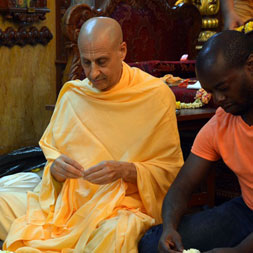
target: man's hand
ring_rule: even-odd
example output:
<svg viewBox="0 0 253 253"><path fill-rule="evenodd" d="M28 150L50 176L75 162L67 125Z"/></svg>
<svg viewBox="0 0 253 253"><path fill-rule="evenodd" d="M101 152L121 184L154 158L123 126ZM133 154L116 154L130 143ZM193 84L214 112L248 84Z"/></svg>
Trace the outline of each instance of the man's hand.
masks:
<svg viewBox="0 0 253 253"><path fill-rule="evenodd" d="M163 230L158 246L158 249L159 253L171 253L182 252L184 248L182 244L181 236L179 234L176 230L172 229L166 229L168 230Z"/></svg>
<svg viewBox="0 0 253 253"><path fill-rule="evenodd" d="M63 182L68 178L78 178L83 176L83 168L79 163L64 155L62 155L56 159L51 166L50 169L52 176L59 182Z"/></svg>
<svg viewBox="0 0 253 253"><path fill-rule="evenodd" d="M135 165L133 163L114 161L104 161L92 167L91 167L83 172L83 178L88 181L95 184L107 184L115 181L121 178L125 181L127 182L136 183L137 179L137 174Z"/></svg>

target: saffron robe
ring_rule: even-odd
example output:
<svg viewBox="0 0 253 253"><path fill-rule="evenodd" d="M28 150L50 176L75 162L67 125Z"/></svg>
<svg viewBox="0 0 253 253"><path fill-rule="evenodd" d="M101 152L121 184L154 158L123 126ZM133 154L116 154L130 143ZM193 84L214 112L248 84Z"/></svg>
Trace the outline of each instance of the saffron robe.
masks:
<svg viewBox="0 0 253 253"><path fill-rule="evenodd" d="M161 222L161 210L162 202L167 191L182 165L183 161L180 145L175 110L175 99L171 90L160 80L136 68L131 68L123 62L123 71L120 81L110 90L101 92L93 88L88 79L81 81L71 81L65 84L59 95L55 110L48 126L40 141L40 145L48 161L45 167L39 194L28 191L26 216L18 217L14 222L4 244L4 249L18 252L58 252L67 253L74 252L78 253L85 252L137 252L138 241L145 231L153 225ZM137 185L125 182L121 179L109 184L103 185L92 184L82 178L76 179L68 179L63 183L55 182L50 173L50 167L53 161L62 154L76 161L86 169L105 160L112 160L133 162L137 170Z"/></svg>
<svg viewBox="0 0 253 253"><path fill-rule="evenodd" d="M244 24L247 20L248 21L253 18L253 1L251 0L234 0L234 9L235 11L242 21Z"/></svg>

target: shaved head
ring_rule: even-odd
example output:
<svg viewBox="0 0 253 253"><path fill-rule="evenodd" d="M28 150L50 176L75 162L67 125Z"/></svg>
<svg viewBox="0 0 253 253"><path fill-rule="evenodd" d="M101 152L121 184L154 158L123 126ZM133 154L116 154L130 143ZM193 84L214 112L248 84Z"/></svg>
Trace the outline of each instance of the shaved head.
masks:
<svg viewBox="0 0 253 253"><path fill-rule="evenodd" d="M114 47L120 45L123 41L123 37L122 30L118 22L115 20L111 18L107 17L94 17L96 18L92 18L85 22L81 28L78 39L78 43L79 45L84 42L89 43L95 43L97 40L104 41Z"/></svg>
<svg viewBox="0 0 253 253"><path fill-rule="evenodd" d="M104 17L95 17L97 18L92 18L85 22L81 28L78 39L78 46L80 54L81 63L84 70L86 76L90 81L94 87L102 91L106 91L110 89L119 82L122 74L123 67L123 63L122 63L125 58L127 50L126 44L123 40L122 30L118 22L112 18Z"/></svg>
<svg viewBox="0 0 253 253"><path fill-rule="evenodd" d="M196 65L197 72L200 73L208 71L213 68L217 67L216 62L222 57L227 68L240 68L244 66L249 56L253 51L252 39L247 35L240 32L231 30L227 30L217 34L211 37L204 45L202 49L199 53L197 58Z"/></svg>

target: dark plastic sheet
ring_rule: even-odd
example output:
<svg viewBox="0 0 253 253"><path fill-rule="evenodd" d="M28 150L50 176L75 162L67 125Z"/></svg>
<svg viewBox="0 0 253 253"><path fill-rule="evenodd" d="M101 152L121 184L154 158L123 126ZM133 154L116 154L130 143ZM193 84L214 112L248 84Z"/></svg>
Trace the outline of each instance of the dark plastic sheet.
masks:
<svg viewBox="0 0 253 253"><path fill-rule="evenodd" d="M0 177L20 172L29 172L34 169L44 167L46 160L44 155L40 147L36 146L32 146L30 147L26 147L19 149L7 154L1 155L0 156Z"/></svg>

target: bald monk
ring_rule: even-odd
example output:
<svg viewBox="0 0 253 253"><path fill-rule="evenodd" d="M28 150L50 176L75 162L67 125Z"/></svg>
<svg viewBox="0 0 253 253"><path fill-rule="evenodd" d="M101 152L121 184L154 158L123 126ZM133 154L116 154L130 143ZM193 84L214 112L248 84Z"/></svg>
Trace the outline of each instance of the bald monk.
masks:
<svg viewBox="0 0 253 253"><path fill-rule="evenodd" d="M18 252L90 252L137 252L137 245L140 238L148 228L161 222L161 207L163 199L183 162L178 133L175 111L175 99L173 93L162 81L136 68L131 68L123 62L127 51L126 43L124 42L120 25L111 18L91 18L82 26L78 40L81 62L87 78L83 80L70 81L64 85L59 95L51 121L40 141L40 145L47 159L39 192L28 192L27 197L27 207L25 213L14 221L4 244L3 249ZM6 216L15 218L15 200L12 200L5 212ZM0 223L5 219L4 214L0 214ZM4 230L9 231L8 224Z"/></svg>

